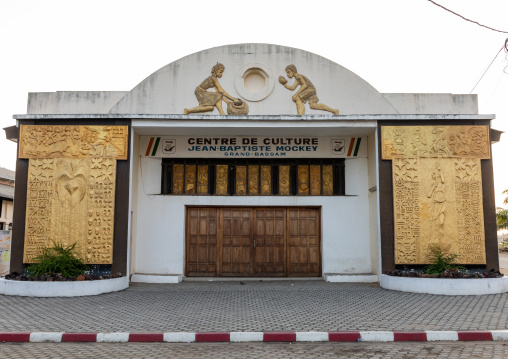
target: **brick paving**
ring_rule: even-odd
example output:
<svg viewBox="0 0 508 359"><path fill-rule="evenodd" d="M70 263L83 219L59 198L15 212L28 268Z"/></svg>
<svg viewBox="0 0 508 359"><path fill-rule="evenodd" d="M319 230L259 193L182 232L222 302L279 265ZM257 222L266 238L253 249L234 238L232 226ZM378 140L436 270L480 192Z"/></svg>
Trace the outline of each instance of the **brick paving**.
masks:
<svg viewBox="0 0 508 359"><path fill-rule="evenodd" d="M134 283L125 291L95 296L71 298L41 298L0 296L0 332L174 332L255 331L345 331L476 330L508 330L508 293L478 296L445 296L397 292L384 289L375 284L343 283L328 283L321 281L261 281L257 282L185 282L178 284L150 284Z"/></svg>
<svg viewBox="0 0 508 359"><path fill-rule="evenodd" d="M296 358L312 359L317 358L413 358L457 358L466 359L487 358L500 359L508 357L508 345L500 343L485 342L467 343L461 342L431 343L409 343L272 343L268 344L252 343L205 343L180 344L158 343L124 343L120 344L108 343L48 343L0 344L0 358L35 359L55 359L72 358L77 359L92 358L96 359L105 358L109 359L120 358L124 359L173 358L211 358L218 359L265 358L269 359Z"/></svg>

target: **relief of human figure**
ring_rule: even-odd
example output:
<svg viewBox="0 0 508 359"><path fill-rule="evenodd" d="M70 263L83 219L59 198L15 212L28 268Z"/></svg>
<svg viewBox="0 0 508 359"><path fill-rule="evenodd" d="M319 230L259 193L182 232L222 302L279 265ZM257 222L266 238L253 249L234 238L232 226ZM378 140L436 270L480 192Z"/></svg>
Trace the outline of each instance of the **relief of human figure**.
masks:
<svg viewBox="0 0 508 359"><path fill-rule="evenodd" d="M216 107L221 115L226 115L222 107L222 100L229 104L228 99L236 103L241 103L242 101L229 95L221 86L218 79L222 77L225 67L222 63L217 63L211 70L212 75L207 78L196 88L195 93L199 106L190 109L184 108L184 114L208 112L212 111ZM215 92L206 90L214 88Z"/></svg>
<svg viewBox="0 0 508 359"><path fill-rule="evenodd" d="M445 180L439 165L436 165L431 176L432 180L431 189L427 195L432 201L430 204L430 215L429 219L431 223L430 230L430 238L432 243L437 243L444 251L448 251L451 247L451 243L445 243L445 235L444 230L446 214Z"/></svg>
<svg viewBox="0 0 508 359"><path fill-rule="evenodd" d="M296 104L298 115L305 115L305 108L304 104L308 102L311 109L327 111L332 113L337 116L340 110L334 109L320 103L316 93L316 89L310 80L305 76L298 73L295 65L288 65L285 69L288 78L296 78L293 86L287 85L287 80L282 76L279 77L279 81L287 90L294 91L299 85L300 87L296 93L292 97L292 99Z"/></svg>

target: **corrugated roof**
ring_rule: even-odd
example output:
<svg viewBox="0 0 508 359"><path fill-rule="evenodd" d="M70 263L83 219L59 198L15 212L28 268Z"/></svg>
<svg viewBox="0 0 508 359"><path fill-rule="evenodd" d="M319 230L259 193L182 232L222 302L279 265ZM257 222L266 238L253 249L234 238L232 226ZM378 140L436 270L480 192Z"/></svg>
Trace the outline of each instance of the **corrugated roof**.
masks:
<svg viewBox="0 0 508 359"><path fill-rule="evenodd" d="M6 179L14 181L15 179L15 171L10 170L5 168L0 167L0 178Z"/></svg>
<svg viewBox="0 0 508 359"><path fill-rule="evenodd" d="M0 198L14 199L14 187L2 184L0 184Z"/></svg>

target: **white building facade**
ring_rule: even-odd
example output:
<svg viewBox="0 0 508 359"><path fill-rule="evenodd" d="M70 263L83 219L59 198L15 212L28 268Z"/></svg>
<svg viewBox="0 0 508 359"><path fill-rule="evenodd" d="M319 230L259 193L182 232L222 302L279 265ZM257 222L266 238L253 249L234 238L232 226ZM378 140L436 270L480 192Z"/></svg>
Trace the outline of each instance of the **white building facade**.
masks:
<svg viewBox="0 0 508 359"><path fill-rule="evenodd" d="M433 94L382 94L357 75L330 60L302 50L269 44L240 44L207 49L180 59L154 72L129 92L74 92L30 93L27 115L17 115L18 125L65 126L128 125L128 158L117 170L112 270L132 275L132 281L176 283L186 278L215 277L316 277L331 281L377 282L380 274L397 266L397 226L395 221L391 165L382 160L381 126L489 126L494 115L479 115L476 95ZM493 252L496 231L489 216L493 210L493 193L485 189L492 176L491 159L482 159L486 259L482 265L495 269L498 264ZM13 242L22 243L26 237L26 207L15 214ZM22 246L13 247L12 266L22 267ZM17 170L29 174L27 160L19 158Z"/></svg>

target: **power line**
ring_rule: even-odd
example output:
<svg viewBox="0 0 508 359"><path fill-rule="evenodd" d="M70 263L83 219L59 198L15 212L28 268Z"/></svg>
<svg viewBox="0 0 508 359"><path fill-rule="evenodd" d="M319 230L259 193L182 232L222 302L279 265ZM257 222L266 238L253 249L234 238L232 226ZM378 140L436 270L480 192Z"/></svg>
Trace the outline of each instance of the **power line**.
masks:
<svg viewBox="0 0 508 359"><path fill-rule="evenodd" d="M503 45L499 50L480 78L477 82L473 88L470 92L470 95L476 87L490 68L493 63L503 49L508 52L508 39L506 39L504 44Z"/></svg>
<svg viewBox="0 0 508 359"><path fill-rule="evenodd" d="M468 19L461 15L439 4L432 0L426 0L428 1L439 7L440 7L449 12L450 12L455 15L460 17L465 20L476 24L482 27L498 32L508 34L508 32L506 31L498 30L484 25L472 20Z"/></svg>
<svg viewBox="0 0 508 359"><path fill-rule="evenodd" d="M505 42L504 46L506 55L505 54L505 59L508 63L508 39L506 39ZM507 70L508 66L507 64L503 70L504 73L507 74L508 74Z"/></svg>

